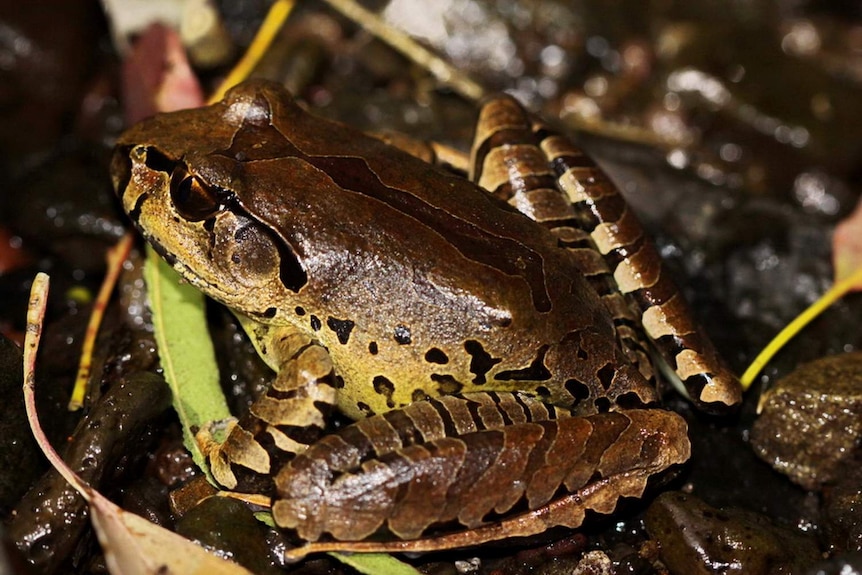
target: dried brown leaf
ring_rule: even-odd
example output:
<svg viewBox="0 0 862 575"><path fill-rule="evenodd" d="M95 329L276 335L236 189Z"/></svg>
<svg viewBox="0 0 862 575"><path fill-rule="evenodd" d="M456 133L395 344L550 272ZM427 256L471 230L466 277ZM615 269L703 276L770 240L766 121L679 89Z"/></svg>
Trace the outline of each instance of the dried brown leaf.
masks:
<svg viewBox="0 0 862 575"><path fill-rule="evenodd" d="M109 571L114 575L160 575L173 573L180 574L251 575L249 571L236 564L211 554L201 547L182 537L118 507L83 482L65 463L49 443L38 420L35 405L35 358L40 338L48 291L48 276L40 273L34 281L28 310L24 365L24 398L29 422L36 441L51 464L89 503L92 523L104 552Z"/></svg>
<svg viewBox="0 0 862 575"><path fill-rule="evenodd" d="M852 213L837 225L833 237L833 264L836 284L850 277L856 272L862 268L862 202L860 202ZM853 285L852 291L862 289L862 282Z"/></svg>

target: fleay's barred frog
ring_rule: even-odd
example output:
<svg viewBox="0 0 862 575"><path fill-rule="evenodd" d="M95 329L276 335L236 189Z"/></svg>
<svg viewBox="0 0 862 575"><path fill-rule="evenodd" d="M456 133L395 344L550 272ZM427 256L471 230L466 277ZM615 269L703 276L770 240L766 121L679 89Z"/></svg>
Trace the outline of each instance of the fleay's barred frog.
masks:
<svg viewBox="0 0 862 575"><path fill-rule="evenodd" d="M686 425L679 415L659 408L644 331L700 407L719 412L740 402L740 388L692 319L651 243L615 188L587 157L505 96L488 101L482 109L472 153L473 171L468 180L352 129L305 113L278 85L251 82L230 91L223 101L209 107L160 115L135 125L120 138L113 164L115 186L131 219L160 254L190 282L234 311L266 362L277 372L271 387L210 457L215 477L230 489L248 472L274 477L273 517L310 543L298 553L336 548L418 550L460 546L540 532L554 525L579 526L587 509L610 514L620 496L641 496L649 477L690 457ZM319 437L332 407L358 421L336 433Z"/></svg>

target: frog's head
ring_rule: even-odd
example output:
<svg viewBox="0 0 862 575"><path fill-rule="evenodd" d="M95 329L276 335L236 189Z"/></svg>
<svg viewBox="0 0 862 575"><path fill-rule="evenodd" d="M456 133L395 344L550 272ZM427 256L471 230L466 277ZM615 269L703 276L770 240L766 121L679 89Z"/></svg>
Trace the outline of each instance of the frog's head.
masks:
<svg viewBox="0 0 862 575"><path fill-rule="evenodd" d="M258 123L268 125L270 121L271 99L275 97L289 98L285 91L274 89L271 85L251 84L232 90L222 102L205 108L162 114L139 123L120 137L111 163L114 185L126 212L148 241L185 278L207 294L228 306L253 316L267 317L276 312L270 303L284 297L284 292L298 292L308 280L298 254L278 231L243 207L235 188L242 185L239 174L242 150L236 150L234 136L241 126Z"/></svg>

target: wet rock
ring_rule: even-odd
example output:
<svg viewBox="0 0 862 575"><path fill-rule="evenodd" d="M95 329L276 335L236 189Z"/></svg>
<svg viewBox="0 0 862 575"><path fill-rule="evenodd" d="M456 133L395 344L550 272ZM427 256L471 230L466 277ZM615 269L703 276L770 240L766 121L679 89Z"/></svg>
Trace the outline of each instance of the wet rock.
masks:
<svg viewBox="0 0 862 575"><path fill-rule="evenodd" d="M591 551L584 554L578 564L572 572L573 575L613 575L614 573L612 562L608 556L603 551Z"/></svg>
<svg viewBox="0 0 862 575"><path fill-rule="evenodd" d="M858 553L848 553L850 554L836 556L824 561L819 562L805 571L803 575L857 575L862 572L862 554Z"/></svg>
<svg viewBox="0 0 862 575"><path fill-rule="evenodd" d="M176 525L176 532L187 538L201 542L205 546L219 550L222 555L261 575L282 573L276 565L270 549L270 530L255 519L250 509L241 502L226 497L210 497L188 512Z"/></svg>
<svg viewBox="0 0 862 575"><path fill-rule="evenodd" d="M857 457L837 474L837 478L835 484L825 489L822 513L822 525L826 540L831 549L841 552L862 552L862 463Z"/></svg>
<svg viewBox="0 0 862 575"><path fill-rule="evenodd" d="M644 519L647 531L661 546L661 558L672 574L682 575L723 573L727 574L764 575L796 572L820 558L818 547L813 539L794 531L773 525L765 516L738 509L721 510L710 506L696 497L679 492L666 492L658 497L648 509Z"/></svg>
<svg viewBox="0 0 862 575"><path fill-rule="evenodd" d="M764 393L762 413L752 428L751 443L756 453L776 469L804 488L814 490L834 479L842 463L853 456L862 434L862 353L852 353L823 358L804 365L776 383L775 387Z"/></svg>
<svg viewBox="0 0 862 575"><path fill-rule="evenodd" d="M23 376L21 351L14 343L0 335L0 395L9 399L0 405L0 435L3 439L0 451L0 508L4 513L20 499L42 467L41 454L32 437L23 407L22 380Z"/></svg>
<svg viewBox="0 0 862 575"><path fill-rule="evenodd" d="M170 390L162 378L150 373L141 373L114 384L93 408L76 431L64 455L65 462L89 485L99 488L103 479L114 479L122 475L122 471L141 463L139 459L147 453L142 444L149 443L151 438L146 432L154 419L167 411L171 400ZM56 572L76 548L88 521L85 501L55 470L50 470L38 480L17 505L7 526L9 536L28 562L40 572L46 574Z"/></svg>

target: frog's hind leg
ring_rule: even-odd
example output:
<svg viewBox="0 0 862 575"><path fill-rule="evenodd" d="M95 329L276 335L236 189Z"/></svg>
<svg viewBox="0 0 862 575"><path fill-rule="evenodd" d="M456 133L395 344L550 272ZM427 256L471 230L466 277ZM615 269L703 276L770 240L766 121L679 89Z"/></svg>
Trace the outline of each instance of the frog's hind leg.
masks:
<svg viewBox="0 0 862 575"><path fill-rule="evenodd" d="M309 336L290 327L281 327L267 337L267 357L283 358L275 366L277 374L266 393L252 404L247 415L232 426L224 443L209 450L211 469L216 480L227 489L243 489L241 478L257 485L261 480L268 481L272 473L319 438L326 423L326 419L336 400L336 378L331 360L326 349ZM252 327L244 324L247 329L269 329L264 326Z"/></svg>
<svg viewBox="0 0 862 575"><path fill-rule="evenodd" d="M481 111L473 147L470 178L481 187L508 203L546 228L558 238L559 245L567 250L576 260L578 267L597 294L613 319L617 340L628 360L651 385L655 387L655 377L647 346L641 335L639 318L616 286L610 269L579 220L575 209L563 191L558 188L556 176L532 131L532 120L523 108L509 97L502 96L488 101Z"/></svg>
<svg viewBox="0 0 862 575"><path fill-rule="evenodd" d="M621 292L633 300L641 313L641 322L651 341L685 387L688 396L701 409L720 413L741 403L741 384L723 361L703 329L697 324L683 296L666 271L654 245L616 187L592 160L567 140L538 123L534 128L541 145L556 173L560 187L565 190L587 231L612 269L615 282Z"/></svg>
<svg viewBox="0 0 862 575"><path fill-rule="evenodd" d="M741 389L737 379L724 364L711 342L697 325L680 292L670 279L654 246L634 214L613 184L594 162L568 140L528 116L516 101L505 97L488 102L483 112L485 116L503 118L495 124L491 123L477 139L475 164L484 167L501 146L498 141L504 133L529 121L532 134L531 142L538 142L545 158L543 163L533 159L524 164L524 172L513 180L510 202L524 211L519 205L528 194L518 189L518 182L529 184L537 177L547 178L549 169L557 185L563 191L574 215L563 233L557 232L563 245L570 241L581 243L585 237L597 248L606 263L605 277L611 269L614 282L628 304L632 304L644 329L656 348L684 385L690 398L703 410L720 412L741 402ZM476 179L487 189L509 192L495 184L494 176L480 173ZM629 324L629 316L620 315L616 325ZM541 220L543 209L529 207L540 215L534 219ZM487 187L480 182L489 179ZM625 333L622 339L631 341Z"/></svg>
<svg viewBox="0 0 862 575"><path fill-rule="evenodd" d="M434 141L421 140L408 135L393 131L371 133L372 136L396 148L430 164L440 167L457 174L466 175L469 169L469 157L466 153L441 143Z"/></svg>
<svg viewBox="0 0 862 575"><path fill-rule="evenodd" d="M429 538L415 542L419 551L474 545L497 539L535 534L555 526L579 527L587 510L610 513L620 497L640 497L650 477L688 459L690 449L683 417L665 410L635 410L576 417L520 394L479 392L416 402L398 410L361 420L324 438L281 469L277 477L273 517L279 526L295 530L305 541L316 541L326 533L341 541L361 541L373 535L408 540L424 536ZM357 543L356 550L398 549L400 542ZM425 534L436 527L457 529L439 537ZM303 548L303 552L326 550L332 543L322 543Z"/></svg>

